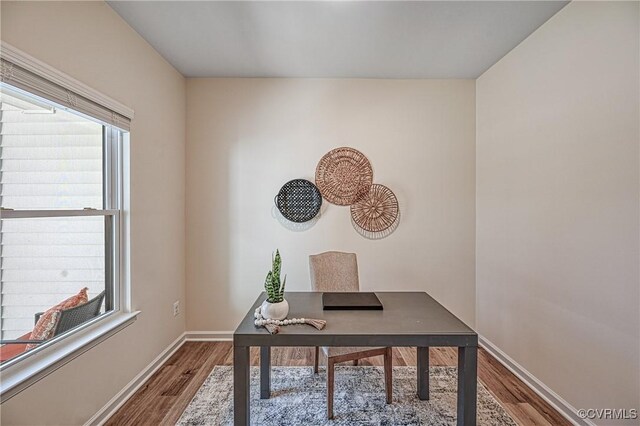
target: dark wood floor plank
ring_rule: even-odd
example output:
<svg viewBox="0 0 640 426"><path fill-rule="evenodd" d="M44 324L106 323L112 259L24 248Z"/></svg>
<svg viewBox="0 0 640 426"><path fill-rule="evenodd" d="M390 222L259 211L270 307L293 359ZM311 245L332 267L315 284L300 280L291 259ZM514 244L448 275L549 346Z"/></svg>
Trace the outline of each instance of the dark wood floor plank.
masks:
<svg viewBox="0 0 640 426"><path fill-rule="evenodd" d="M513 404L509 403L506 403L502 405L508 413L514 418L518 418L520 424L527 425L533 424L543 426L554 426L543 416L534 408L530 404L524 403Z"/></svg>
<svg viewBox="0 0 640 426"><path fill-rule="evenodd" d="M178 395L162 420L162 425L174 425L197 391L201 386L216 365L221 365L226 357L232 353L232 346L230 342L219 342L214 347L209 358L205 360L202 365L184 390L182 394ZM198 344L210 346L210 343L204 342L197 342Z"/></svg>
<svg viewBox="0 0 640 426"><path fill-rule="evenodd" d="M483 367L477 371L480 379L483 383L492 382L485 385L490 392L502 403L513 403L513 396L519 401L515 404L528 404L548 422L555 426L569 426L572 424L519 379L495 358L482 349L479 353L479 365ZM503 393L499 397L498 393Z"/></svg>
<svg viewBox="0 0 640 426"><path fill-rule="evenodd" d="M106 423L111 426L146 425L174 425L197 391L216 365L232 365L232 342L186 342ZM571 424L499 362L481 348L478 355L479 364L478 371L479 379L518 424L529 426L567 426ZM312 366L314 354L311 347L288 347L286 348L272 348L272 365ZM457 366L457 350L453 348L430 348L430 366ZM416 348L393 348L393 366L409 365L416 366ZM361 365L371 365L382 366L383 362L382 356L359 361ZM250 355L251 364L255 366L259 365L259 348L252 348ZM327 363L322 355L319 362L322 367Z"/></svg>
<svg viewBox="0 0 640 426"><path fill-rule="evenodd" d="M393 348L394 357L397 353L397 357L402 360L402 364L393 364L396 365L400 365L407 366L416 365L417 359L416 350L413 348L409 348L404 347L400 348ZM394 360L395 362L395 357Z"/></svg>
<svg viewBox="0 0 640 426"><path fill-rule="evenodd" d="M180 381L185 372L203 367L216 347L207 343L191 342L186 342L150 379L141 389L136 392L132 398L109 420L108 425L119 426L150 424L159 424L174 403L182 394L171 396L163 396L176 382ZM203 370L202 375L206 378L209 372ZM117 416L120 412L124 413L123 417ZM203 379L195 390L202 384Z"/></svg>

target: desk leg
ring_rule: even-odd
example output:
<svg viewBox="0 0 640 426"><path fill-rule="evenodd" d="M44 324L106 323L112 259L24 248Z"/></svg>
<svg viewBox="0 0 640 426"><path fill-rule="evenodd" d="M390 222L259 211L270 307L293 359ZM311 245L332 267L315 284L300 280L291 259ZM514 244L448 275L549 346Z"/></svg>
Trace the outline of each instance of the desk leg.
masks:
<svg viewBox="0 0 640 426"><path fill-rule="evenodd" d="M429 400L429 347L417 347L417 382L418 396L420 400Z"/></svg>
<svg viewBox="0 0 640 426"><path fill-rule="evenodd" d="M261 346L260 349L260 399L266 399L270 398L270 366L271 368L270 355L271 355L269 346Z"/></svg>
<svg viewBox="0 0 640 426"><path fill-rule="evenodd" d="M234 346L233 353L234 389L234 426L250 426L250 400L249 396L250 386L249 346Z"/></svg>
<svg viewBox="0 0 640 426"><path fill-rule="evenodd" d="M458 389L457 412L457 426L476 426L477 384L477 346L458 347Z"/></svg>

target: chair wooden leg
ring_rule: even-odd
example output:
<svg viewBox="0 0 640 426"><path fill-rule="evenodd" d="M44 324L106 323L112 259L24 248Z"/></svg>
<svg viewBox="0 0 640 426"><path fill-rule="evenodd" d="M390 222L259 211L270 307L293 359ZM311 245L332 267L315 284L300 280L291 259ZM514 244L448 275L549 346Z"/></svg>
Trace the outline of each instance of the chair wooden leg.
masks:
<svg viewBox="0 0 640 426"><path fill-rule="evenodd" d="M356 366L358 366L358 361L359 361L358 359L354 359L353 361L353 365Z"/></svg>
<svg viewBox="0 0 640 426"><path fill-rule="evenodd" d="M393 369L392 362L392 348L388 347L385 351L384 358L384 369L385 379L386 401L387 405L392 403L392 367Z"/></svg>
<svg viewBox="0 0 640 426"><path fill-rule="evenodd" d="M316 346L315 348L314 365L314 373L317 374L319 369L319 347Z"/></svg>
<svg viewBox="0 0 640 426"><path fill-rule="evenodd" d="M327 419L329 420L333 419L334 415L333 411L334 389L334 363L332 359L328 357L327 362Z"/></svg>

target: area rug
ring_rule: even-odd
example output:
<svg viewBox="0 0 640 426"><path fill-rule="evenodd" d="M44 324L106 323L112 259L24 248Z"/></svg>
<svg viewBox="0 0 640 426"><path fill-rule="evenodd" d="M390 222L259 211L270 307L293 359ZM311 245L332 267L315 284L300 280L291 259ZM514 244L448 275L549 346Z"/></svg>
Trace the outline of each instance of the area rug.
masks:
<svg viewBox="0 0 640 426"><path fill-rule="evenodd" d="M251 425L291 426L306 425L372 425L406 426L411 425L456 425L457 385L457 367L430 367L430 401L421 401L416 397L416 367L393 367L393 404L387 405L385 401L383 368L367 366L336 366L335 377L334 420L326 421L326 376L324 370L315 375L311 367L273 367L271 377L271 399L259 399L259 368L253 366L251 370ZM177 425L233 425L233 370L231 366L216 366L178 420ZM510 426L517 425L487 390L478 383L477 425Z"/></svg>

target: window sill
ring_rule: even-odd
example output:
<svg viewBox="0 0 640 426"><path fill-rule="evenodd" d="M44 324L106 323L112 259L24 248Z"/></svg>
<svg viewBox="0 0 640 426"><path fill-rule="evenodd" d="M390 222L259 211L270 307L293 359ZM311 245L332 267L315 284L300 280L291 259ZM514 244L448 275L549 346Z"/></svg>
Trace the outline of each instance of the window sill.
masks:
<svg viewBox="0 0 640 426"><path fill-rule="evenodd" d="M37 350L21 359L14 362L10 361L0 369L2 377L0 384L0 404L4 402L95 346L107 339L131 324L135 321L140 311L130 313L115 312L77 331L71 333L59 341Z"/></svg>

